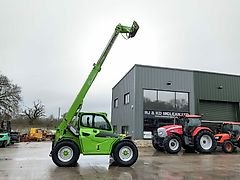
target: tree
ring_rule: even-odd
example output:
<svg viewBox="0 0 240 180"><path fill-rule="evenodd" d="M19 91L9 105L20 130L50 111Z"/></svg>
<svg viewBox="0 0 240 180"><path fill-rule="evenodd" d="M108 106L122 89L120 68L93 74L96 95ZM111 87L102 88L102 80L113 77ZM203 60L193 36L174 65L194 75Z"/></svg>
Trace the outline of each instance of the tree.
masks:
<svg viewBox="0 0 240 180"><path fill-rule="evenodd" d="M12 84L7 77L1 74L0 75L0 116L5 116L3 115L11 116L17 113L15 112L18 112L19 104L19 103L21 100L21 95L20 97L21 89L21 88L15 84Z"/></svg>
<svg viewBox="0 0 240 180"><path fill-rule="evenodd" d="M45 107L42 103L42 102L38 100L36 103L34 100L33 105L33 107L29 108L28 106L23 112L29 119L30 120L30 124L33 124L33 121L37 119L40 119L41 117L45 117Z"/></svg>

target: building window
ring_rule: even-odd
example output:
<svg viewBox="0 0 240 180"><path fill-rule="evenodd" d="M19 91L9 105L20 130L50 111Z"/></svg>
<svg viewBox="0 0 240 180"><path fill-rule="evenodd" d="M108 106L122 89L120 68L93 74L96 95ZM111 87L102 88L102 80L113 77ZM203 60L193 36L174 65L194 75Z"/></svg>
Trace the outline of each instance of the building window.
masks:
<svg viewBox="0 0 240 180"><path fill-rule="evenodd" d="M118 99L117 97L114 101L114 108L117 108L118 106Z"/></svg>
<svg viewBox="0 0 240 180"><path fill-rule="evenodd" d="M188 93L178 92L176 92L176 111L179 112L188 112L189 110L189 100L187 99L189 99L188 95L189 97Z"/></svg>
<svg viewBox="0 0 240 180"><path fill-rule="evenodd" d="M113 125L113 133L117 133L117 125Z"/></svg>
<svg viewBox="0 0 240 180"><path fill-rule="evenodd" d="M157 91L155 90L144 90L144 110L156 110L158 109L157 102Z"/></svg>
<svg viewBox="0 0 240 180"><path fill-rule="evenodd" d="M130 95L131 94L127 93L125 94L124 95L124 104L129 104L130 102Z"/></svg>
<svg viewBox="0 0 240 180"><path fill-rule="evenodd" d="M122 126L122 131L121 132L122 134L126 134L127 136L128 132L128 126Z"/></svg>
<svg viewBox="0 0 240 180"><path fill-rule="evenodd" d="M175 92L169 91L158 91L158 102L157 100L158 109L162 111L175 111Z"/></svg>
<svg viewBox="0 0 240 180"><path fill-rule="evenodd" d="M185 116L183 115L189 114L189 93L187 92L166 91L158 90L149 90L149 89L143 91L143 96L144 100L143 105L143 112L144 120L143 118L144 131L149 132L155 132L158 127L169 124L173 124L177 118L175 117Z"/></svg>
<svg viewBox="0 0 240 180"><path fill-rule="evenodd" d="M189 112L189 93L185 92L166 91L150 90L144 90L143 94L144 102L144 111L156 111L161 112L165 111L172 112ZM158 115L161 115L161 113L159 114L158 112Z"/></svg>

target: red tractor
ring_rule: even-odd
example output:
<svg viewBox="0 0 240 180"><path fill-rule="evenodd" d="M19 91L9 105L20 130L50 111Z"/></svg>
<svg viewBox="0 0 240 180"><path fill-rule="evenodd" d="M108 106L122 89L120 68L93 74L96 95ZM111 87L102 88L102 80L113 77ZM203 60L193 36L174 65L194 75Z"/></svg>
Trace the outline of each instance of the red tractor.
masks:
<svg viewBox="0 0 240 180"><path fill-rule="evenodd" d="M220 133L214 135L217 142L217 145L222 147L222 150L226 153L232 153L232 152L237 150L237 147L240 147L240 122L223 122L221 129L220 128Z"/></svg>
<svg viewBox="0 0 240 180"><path fill-rule="evenodd" d="M201 116L195 115L186 115L179 120L180 124L178 125L169 125L158 128L152 139L153 147L159 151L164 150L169 153L173 154L178 153L181 149L182 146L186 151L190 151L192 152L196 150L197 152L204 153L209 153L213 152L216 148L216 141L213 134L212 130L210 128L201 126Z"/></svg>

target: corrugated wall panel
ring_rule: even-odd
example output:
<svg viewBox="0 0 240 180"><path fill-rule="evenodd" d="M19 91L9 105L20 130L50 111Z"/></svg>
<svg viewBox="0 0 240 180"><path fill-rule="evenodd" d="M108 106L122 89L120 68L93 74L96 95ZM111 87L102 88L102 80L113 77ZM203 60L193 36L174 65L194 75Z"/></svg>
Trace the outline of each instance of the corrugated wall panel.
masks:
<svg viewBox="0 0 240 180"><path fill-rule="evenodd" d="M235 103L234 107L235 111L232 116L234 116L235 117L231 120L234 121L234 120L238 121L238 118L236 118L235 114L239 114L239 110L238 106L240 99L240 77L238 76L224 74L220 74L204 72L200 72L196 71L195 73L194 71L194 82L195 96L196 104L195 102L196 111L197 113L201 113L201 108L203 108L203 105L199 103L203 100L214 101L222 103L226 102L231 103ZM212 108L214 108L219 111L219 115L218 119L226 119L224 114L222 114L223 111L220 106L215 105L217 104L211 104L217 106Z"/></svg>
<svg viewBox="0 0 240 180"><path fill-rule="evenodd" d="M134 112L132 108L132 105L134 105L135 94L134 83L134 69L131 69L124 77L112 90L112 105L111 120L113 125L117 125L118 133L121 133L121 127L124 126L128 126L129 128L129 134L131 134L131 136L134 132ZM130 103L125 105L124 102L124 94L125 94L128 93L130 94ZM114 101L117 97L119 102L118 101L119 106L116 108L114 108L114 104L113 106Z"/></svg>
<svg viewBox="0 0 240 180"><path fill-rule="evenodd" d="M237 115L237 111L238 104L236 103L221 102L213 101L207 101L204 100L200 101L200 114L203 114L203 118L204 120L221 121L236 121L238 116Z"/></svg>

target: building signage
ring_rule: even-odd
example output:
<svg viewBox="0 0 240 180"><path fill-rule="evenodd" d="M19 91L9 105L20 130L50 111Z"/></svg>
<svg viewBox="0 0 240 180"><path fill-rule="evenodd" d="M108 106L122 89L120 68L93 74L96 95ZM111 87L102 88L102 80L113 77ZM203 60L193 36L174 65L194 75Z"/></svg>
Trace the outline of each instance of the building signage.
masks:
<svg viewBox="0 0 240 180"><path fill-rule="evenodd" d="M164 111L160 111L148 110L144 110L144 115L156 117L165 116L175 116L180 117L190 114L187 112L178 112Z"/></svg>

